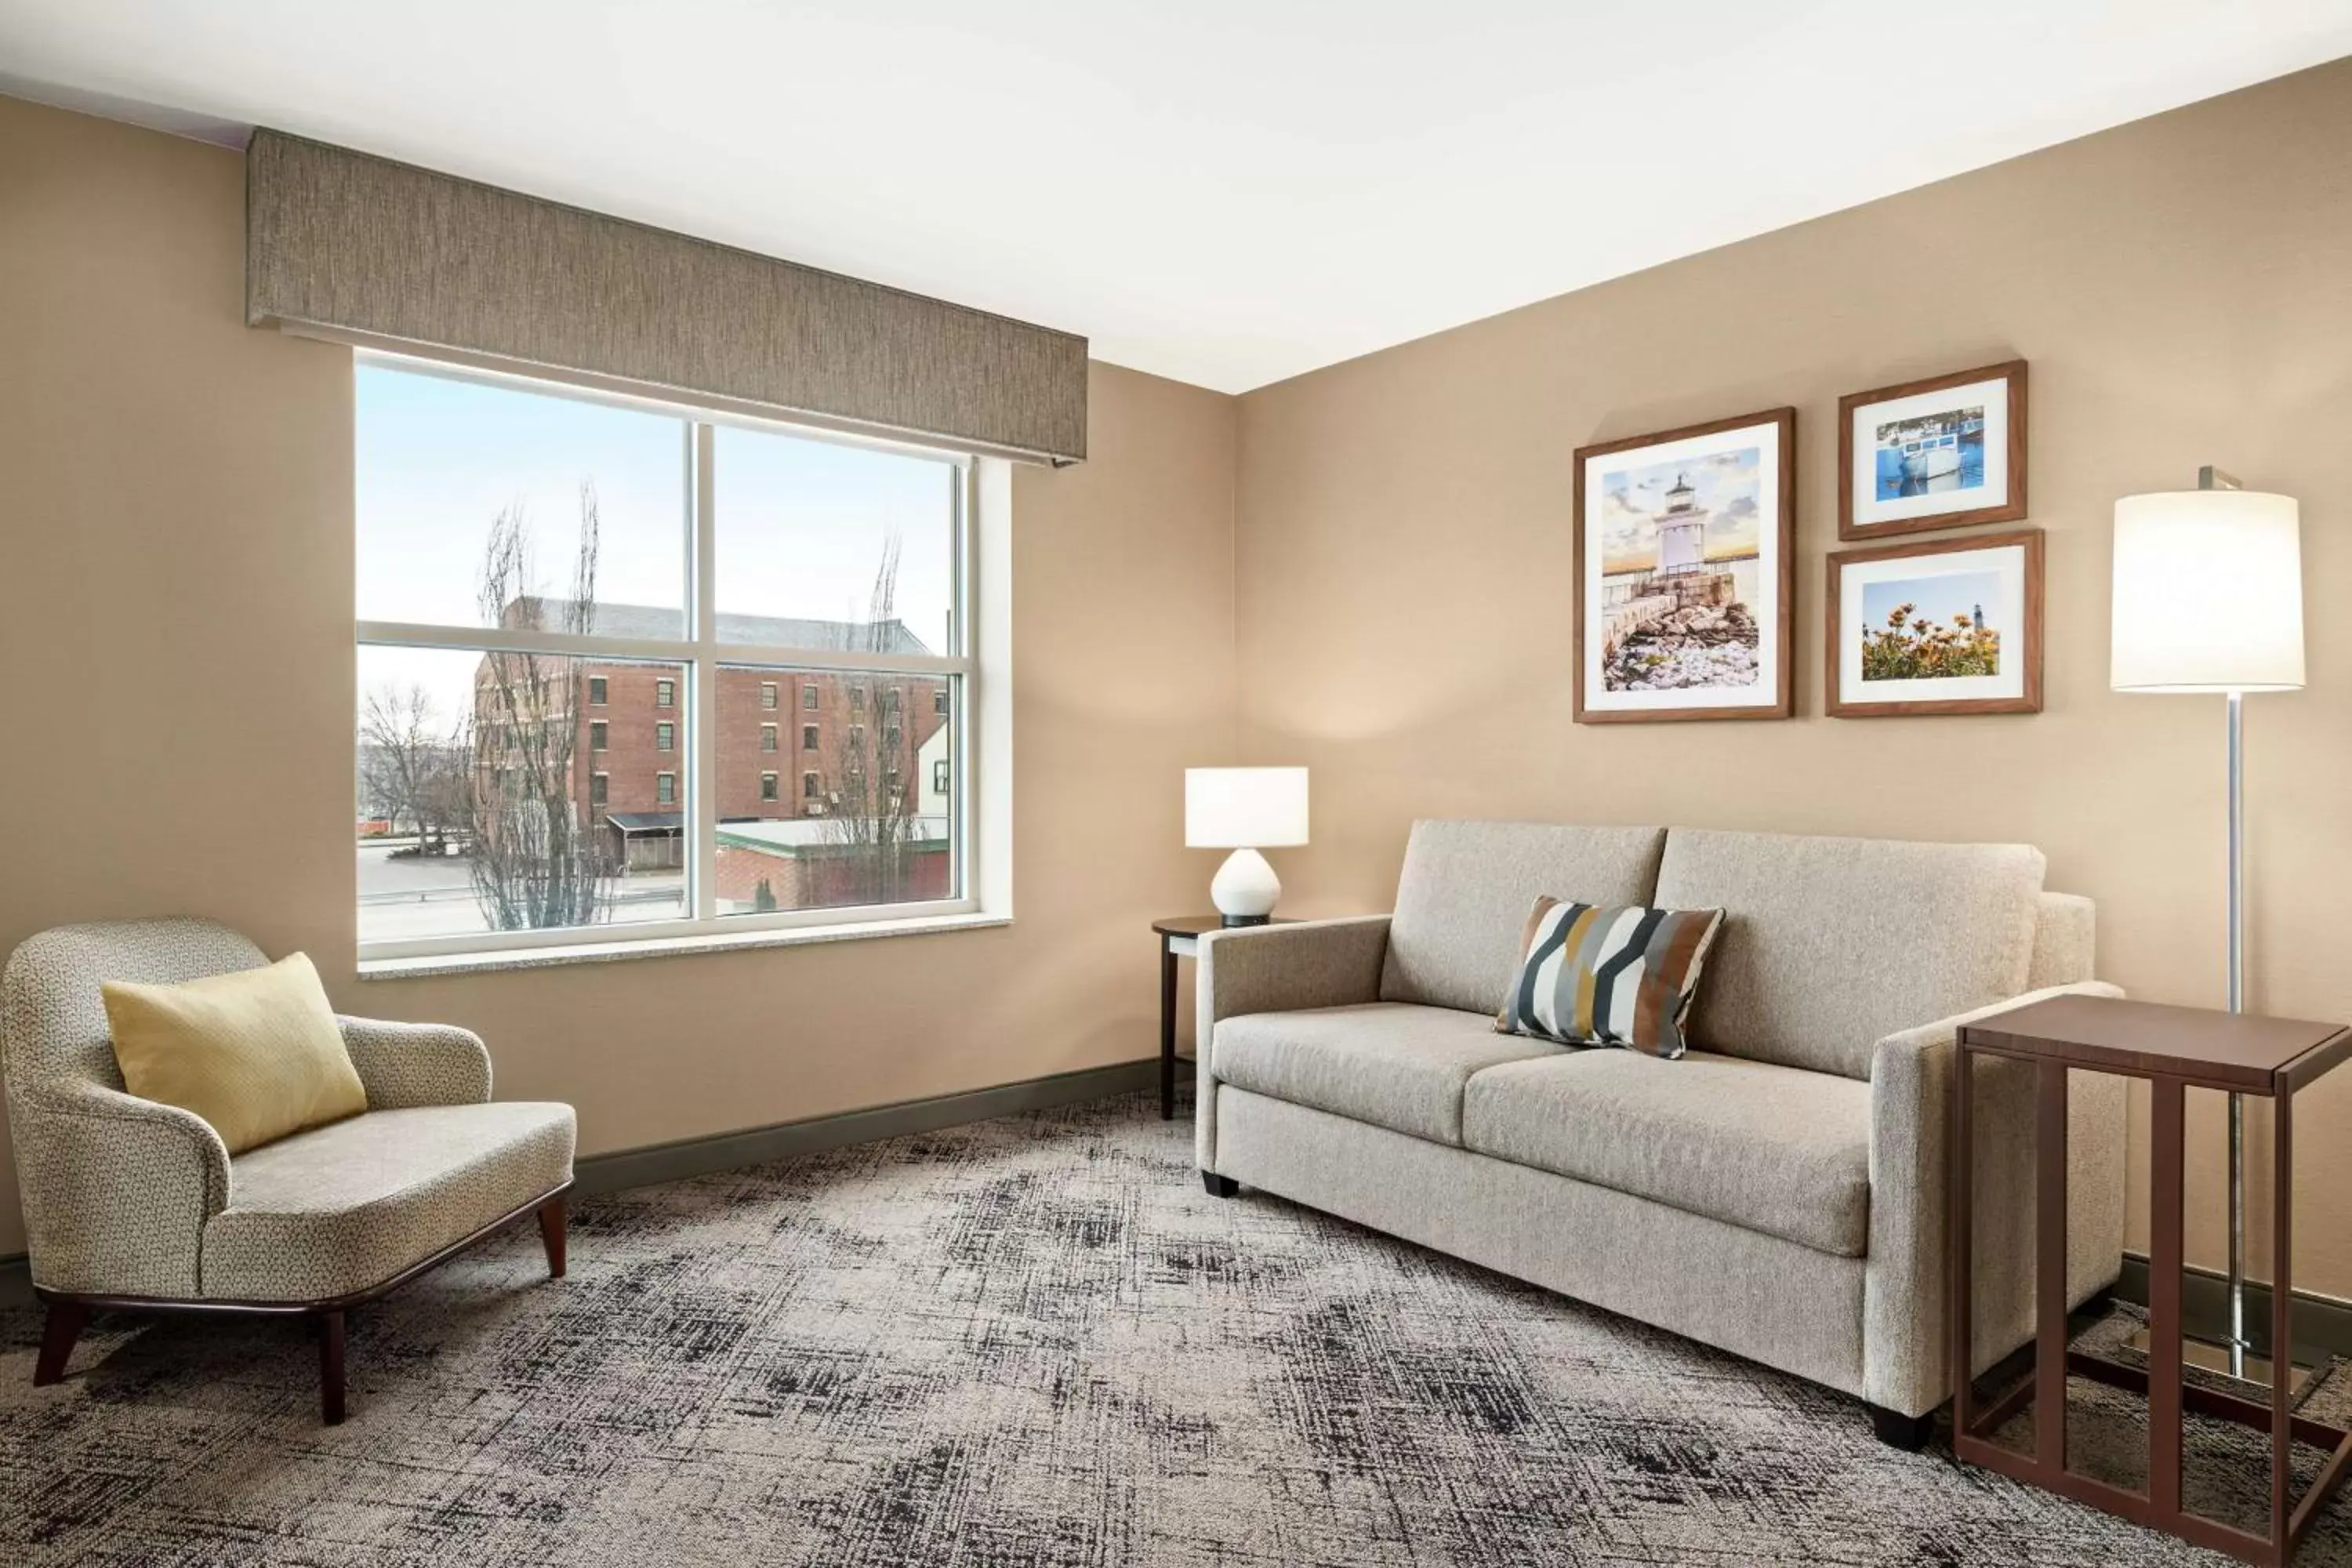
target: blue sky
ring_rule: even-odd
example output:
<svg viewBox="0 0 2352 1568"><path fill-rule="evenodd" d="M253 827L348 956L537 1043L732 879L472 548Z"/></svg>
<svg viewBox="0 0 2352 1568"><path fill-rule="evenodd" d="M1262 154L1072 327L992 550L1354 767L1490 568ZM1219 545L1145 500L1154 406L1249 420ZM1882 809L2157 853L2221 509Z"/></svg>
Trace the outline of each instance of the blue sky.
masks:
<svg viewBox="0 0 2352 1568"><path fill-rule="evenodd" d="M679 608L683 619L689 523L688 423L677 417L363 363L356 371L357 611L359 618L480 626L475 594L485 538L499 510L519 500L531 522L538 592L568 595L584 481L594 484L601 522L598 599ZM952 594L950 463L734 426L719 427L716 454L719 608L732 612L828 619L863 619L885 541L895 531L902 540L897 612L926 644L943 652ZM455 713L469 698L473 655L362 648L359 683L420 681Z"/></svg>
<svg viewBox="0 0 2352 1568"><path fill-rule="evenodd" d="M1950 626L1954 615L1970 615L1979 604L1985 607L1988 626L1999 631L2002 588L2002 574L1995 571L1977 571L1865 584L1863 594L1864 624L1872 630L1885 629L1887 617L1898 605L1907 602L1916 606L1912 618L1924 617L1937 624Z"/></svg>

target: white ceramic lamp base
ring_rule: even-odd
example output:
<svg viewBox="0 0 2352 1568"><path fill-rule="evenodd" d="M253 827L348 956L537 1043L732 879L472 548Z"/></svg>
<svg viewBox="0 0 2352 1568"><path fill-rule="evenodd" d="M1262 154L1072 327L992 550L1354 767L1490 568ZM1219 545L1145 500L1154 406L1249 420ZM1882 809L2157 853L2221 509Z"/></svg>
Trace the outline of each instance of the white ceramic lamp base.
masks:
<svg viewBox="0 0 2352 1568"><path fill-rule="evenodd" d="M1276 872L1257 849L1245 847L1235 849L1223 864L1211 884L1212 900L1228 927L1266 924L1282 889Z"/></svg>

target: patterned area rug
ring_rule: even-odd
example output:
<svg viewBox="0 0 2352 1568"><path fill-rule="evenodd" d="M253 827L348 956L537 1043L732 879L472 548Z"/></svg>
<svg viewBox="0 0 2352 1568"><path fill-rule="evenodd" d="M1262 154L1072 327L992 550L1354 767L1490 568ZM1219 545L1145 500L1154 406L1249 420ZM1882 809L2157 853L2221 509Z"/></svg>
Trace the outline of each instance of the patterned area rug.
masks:
<svg viewBox="0 0 2352 1568"><path fill-rule="evenodd" d="M351 1421L317 1424L312 1345L299 1328L101 1319L59 1388L30 1387L37 1323L29 1310L0 1311L0 1563L256 1563L1111 1565L1680 1563L2161 1563L2219 1561L2038 1491L1957 1466L1940 1445L1911 1457L1876 1444L1860 1406L1838 1395L1267 1196L1212 1200L1194 1176L1189 1122L1162 1123L1142 1098L1011 1119L580 1203L567 1281L545 1281L535 1233L517 1229L352 1320ZM2305 1562L2352 1559L2352 1525L2339 1499Z"/></svg>

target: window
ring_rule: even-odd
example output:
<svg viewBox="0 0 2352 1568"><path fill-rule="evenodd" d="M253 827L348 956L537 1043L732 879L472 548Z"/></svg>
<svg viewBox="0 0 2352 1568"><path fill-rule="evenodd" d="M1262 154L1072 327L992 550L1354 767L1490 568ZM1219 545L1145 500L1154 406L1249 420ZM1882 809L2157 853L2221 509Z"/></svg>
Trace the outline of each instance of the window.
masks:
<svg viewBox="0 0 2352 1568"><path fill-rule="evenodd" d="M950 787L950 764L949 759L941 758L934 761L932 764L932 778L931 788L935 794L946 795Z"/></svg>
<svg viewBox="0 0 2352 1568"><path fill-rule="evenodd" d="M898 769L961 747L965 708L948 695L978 674L968 559L982 467L966 458L362 352L354 374L361 814L447 845L446 855L395 862L373 841L360 845L359 932L362 960L975 910L966 805L890 787ZM803 773L798 816L778 816L783 775L753 761L780 752L782 694L801 690L802 751L815 763L824 710L888 713L887 752L859 725L840 762ZM625 721L617 738L603 713L651 695L656 769L604 762L634 755L646 732Z"/></svg>

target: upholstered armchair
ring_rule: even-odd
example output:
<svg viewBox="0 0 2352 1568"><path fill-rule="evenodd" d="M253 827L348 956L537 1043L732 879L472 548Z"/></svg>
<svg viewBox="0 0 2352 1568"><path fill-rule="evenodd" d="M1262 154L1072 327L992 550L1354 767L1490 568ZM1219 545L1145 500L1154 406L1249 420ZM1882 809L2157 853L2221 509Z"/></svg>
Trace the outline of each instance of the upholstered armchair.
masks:
<svg viewBox="0 0 2352 1568"><path fill-rule="evenodd" d="M58 927L26 941L0 973L0 1044L36 1291L48 1310L34 1382L56 1383L90 1312L104 1309L311 1317L319 1329L323 1418L331 1425L344 1418L344 1316L526 1214L537 1212L551 1276L564 1274L565 1208L576 1135L572 1110L562 1104L490 1101L491 1063L481 1039L463 1028L338 1018L344 1042L368 1096L367 1112L230 1156L211 1125L190 1112L124 1093L100 987L109 979L166 984L266 964L262 952L240 934L211 921L177 919Z"/></svg>

